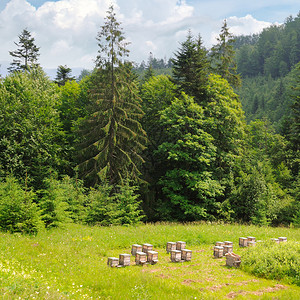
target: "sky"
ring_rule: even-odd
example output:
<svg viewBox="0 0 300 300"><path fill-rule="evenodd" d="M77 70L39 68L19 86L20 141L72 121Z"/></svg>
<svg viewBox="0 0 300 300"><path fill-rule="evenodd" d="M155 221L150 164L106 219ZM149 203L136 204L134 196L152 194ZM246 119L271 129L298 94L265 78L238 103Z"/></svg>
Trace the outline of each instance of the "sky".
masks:
<svg viewBox="0 0 300 300"><path fill-rule="evenodd" d="M40 0L0 0L0 65L0 73L4 72L4 68L13 60L8 51L14 51L18 47L13 43L19 41L18 37L25 28L30 31L35 40L35 44L40 48L39 62L44 69L56 69L60 65L66 65L71 68L78 68L93 69L98 49L96 38L97 34L101 29L108 7L113 4L117 15L117 19L121 24L126 40L131 43L129 47L131 60L139 63L143 60L147 61L151 51L153 57L169 59L180 47L180 43L184 41L189 29L194 36L201 35L204 45L208 48L215 44L223 22L226 18L231 33L238 35L258 33L273 24L282 24L289 15L296 16L300 10L299 0L180 0Z"/></svg>

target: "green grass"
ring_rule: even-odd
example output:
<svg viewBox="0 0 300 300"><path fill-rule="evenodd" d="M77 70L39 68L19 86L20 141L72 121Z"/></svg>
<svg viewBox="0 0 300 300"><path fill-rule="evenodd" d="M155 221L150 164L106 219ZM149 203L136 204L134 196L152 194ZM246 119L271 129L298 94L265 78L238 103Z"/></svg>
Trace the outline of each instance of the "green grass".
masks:
<svg viewBox="0 0 300 300"><path fill-rule="evenodd" d="M63 229L57 229L39 234L35 237L1 233L0 238L0 299L300 299L300 287L288 284L284 281L262 279L240 269L225 267L225 258L219 259L213 259L213 247L216 241L231 240L234 244L234 252L243 256L248 250L238 247L238 238L242 236L254 236L259 240L268 240L273 237L286 236L289 240L300 241L300 229L260 227L239 225L234 225L198 223L185 225L175 224L151 224L134 227L90 227L72 224ZM159 261L156 265L136 266L133 257L131 267L121 268L110 268L106 265L108 256L117 256L122 253L130 253L131 245L136 243L151 243L159 253ZM165 248L167 241L187 241L187 248L193 250L193 257L191 262L179 263L171 263Z"/></svg>

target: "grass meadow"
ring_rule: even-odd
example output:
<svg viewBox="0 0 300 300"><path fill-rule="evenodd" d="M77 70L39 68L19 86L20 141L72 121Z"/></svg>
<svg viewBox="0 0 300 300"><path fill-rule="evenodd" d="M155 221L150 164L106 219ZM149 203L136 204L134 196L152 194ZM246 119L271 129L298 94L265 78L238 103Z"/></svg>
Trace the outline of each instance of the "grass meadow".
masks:
<svg viewBox="0 0 300 300"><path fill-rule="evenodd" d="M255 227L256 226L200 223L190 224L166 224L160 223L142 225L131 227L114 226L110 227L90 227L81 225L69 224L64 228L41 232L36 236L27 236L16 234L0 233L0 299L300 299L300 286L290 284L289 279L270 280L254 276L240 268L230 268L225 265L225 258L213 259L213 247L216 241L223 241L228 240L234 243L234 252L241 255L246 255L247 249L238 247L238 238L244 236L254 236L258 240L267 240L285 235L291 241L300 242L300 229L290 228ZM107 266L107 258L111 256L117 257L122 253L130 253L132 244L137 244L149 243L153 244L155 250L159 252L159 262L155 265L136 266L131 256L131 266L123 268L111 268ZM177 263L171 263L169 254L165 252L166 242L171 241L175 242L180 240L187 242L187 248L193 251L191 262Z"/></svg>

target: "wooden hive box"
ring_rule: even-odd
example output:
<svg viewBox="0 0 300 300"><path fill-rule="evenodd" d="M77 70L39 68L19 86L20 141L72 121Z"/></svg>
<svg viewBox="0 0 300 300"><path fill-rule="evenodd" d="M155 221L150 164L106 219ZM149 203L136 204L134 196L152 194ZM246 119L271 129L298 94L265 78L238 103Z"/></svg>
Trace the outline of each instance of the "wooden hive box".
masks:
<svg viewBox="0 0 300 300"><path fill-rule="evenodd" d="M282 242L287 242L287 237L279 237L278 239L280 244Z"/></svg>
<svg viewBox="0 0 300 300"><path fill-rule="evenodd" d="M146 243L144 244L143 244L142 248L142 252L147 253L148 251L152 251L153 249L153 245L151 244Z"/></svg>
<svg viewBox="0 0 300 300"><path fill-rule="evenodd" d="M117 267L119 264L119 259L115 257L108 257L107 265L111 267Z"/></svg>
<svg viewBox="0 0 300 300"><path fill-rule="evenodd" d="M217 241L219 242L216 242L215 246L218 246L223 247L224 246L224 242L223 242Z"/></svg>
<svg viewBox="0 0 300 300"><path fill-rule="evenodd" d="M181 251L181 259L185 261L191 261L192 257L192 250L184 249L182 250Z"/></svg>
<svg viewBox="0 0 300 300"><path fill-rule="evenodd" d="M214 256L215 258L219 258L223 257L223 247L219 246L215 246L214 249Z"/></svg>
<svg viewBox="0 0 300 300"><path fill-rule="evenodd" d="M233 246L233 242L229 241L225 241L224 244L225 245Z"/></svg>
<svg viewBox="0 0 300 300"><path fill-rule="evenodd" d="M256 242L254 241L248 241L247 246L250 247L257 245L256 244Z"/></svg>
<svg viewBox="0 0 300 300"><path fill-rule="evenodd" d="M256 240L256 238L254 237L249 236L248 238L247 236L248 242L255 242Z"/></svg>
<svg viewBox="0 0 300 300"><path fill-rule="evenodd" d="M147 262L149 262L151 264L156 264L158 261L158 252L154 251L148 251L147 256Z"/></svg>
<svg viewBox="0 0 300 300"><path fill-rule="evenodd" d="M239 267L241 262L241 257L238 255L232 252L230 253L228 253L224 256L226 256L226 265L232 267Z"/></svg>
<svg viewBox="0 0 300 300"><path fill-rule="evenodd" d="M131 253L134 257L136 254L136 252L142 252L142 246L137 244L133 244L132 246Z"/></svg>
<svg viewBox="0 0 300 300"><path fill-rule="evenodd" d="M176 250L176 243L174 242L167 242L166 249L167 253L170 253L172 249L173 250Z"/></svg>
<svg viewBox="0 0 300 300"><path fill-rule="evenodd" d="M181 241L177 241L179 242L176 242L176 250L180 250L185 249L186 245L186 242Z"/></svg>
<svg viewBox="0 0 300 300"><path fill-rule="evenodd" d="M137 265L142 265L146 263L147 261L147 254L143 252L138 251L137 253L136 251L135 261Z"/></svg>
<svg viewBox="0 0 300 300"><path fill-rule="evenodd" d="M239 246L242 247L247 247L248 242L248 238L242 237L240 237L239 240Z"/></svg>
<svg viewBox="0 0 300 300"><path fill-rule="evenodd" d="M224 245L223 248L223 255L227 254L228 253L232 253L233 251L233 246L231 245Z"/></svg>
<svg viewBox="0 0 300 300"><path fill-rule="evenodd" d="M121 266L130 266L130 254L120 254L119 257L119 262Z"/></svg>
<svg viewBox="0 0 300 300"><path fill-rule="evenodd" d="M174 262L180 262L181 260L181 251L179 250L171 250L171 261Z"/></svg>

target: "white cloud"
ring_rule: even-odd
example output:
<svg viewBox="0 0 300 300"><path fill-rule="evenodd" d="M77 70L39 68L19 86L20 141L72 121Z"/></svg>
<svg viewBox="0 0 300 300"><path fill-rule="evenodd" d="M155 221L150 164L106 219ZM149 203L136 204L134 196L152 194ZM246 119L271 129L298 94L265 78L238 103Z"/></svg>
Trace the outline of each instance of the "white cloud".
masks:
<svg viewBox="0 0 300 300"><path fill-rule="evenodd" d="M255 19L252 15L249 14L244 17L242 17L232 16L227 19L227 24L230 32L234 35L250 35L260 33L263 29L268 27L272 25L272 23L270 22L260 21ZM215 44L216 43L216 39L219 35L220 31L219 32L213 31L211 34L210 42L211 44ZM275 23L275 25L279 25L279 23ZM220 29L222 25L223 24L220 24Z"/></svg>
<svg viewBox="0 0 300 300"><path fill-rule="evenodd" d="M252 15L249 14L244 17L239 18L235 16L229 17L227 21L230 28L230 31L235 35L246 35L260 33L263 29L272 25L272 23L263 21L256 20Z"/></svg>
<svg viewBox="0 0 300 300"><path fill-rule="evenodd" d="M218 35L221 28L223 19L227 18L230 31L236 34L245 34L256 33L272 23L257 20L253 13L258 10L271 5L271 0L254 0L246 3L242 0L213 0L207 1L189 0L61 0L54 2L50 0L41 4L43 0L38 0L40 7L33 7L34 0L4 0L8 5L0 7L0 61L11 61L8 51L16 50L14 43L18 41L18 36L25 27L32 33L36 41L36 45L40 47L40 64L46 68L56 68L61 64L76 67L92 68L98 49L96 37L104 20L109 4L114 3L117 18L124 30L126 39L132 43L129 47L131 54L130 58L136 61L147 60L151 51L156 58L170 57L179 48L179 43L184 40L189 29L196 35L200 33L206 46L212 46L212 36ZM278 6L280 0L274 0ZM290 5L295 0L288 0Z"/></svg>

